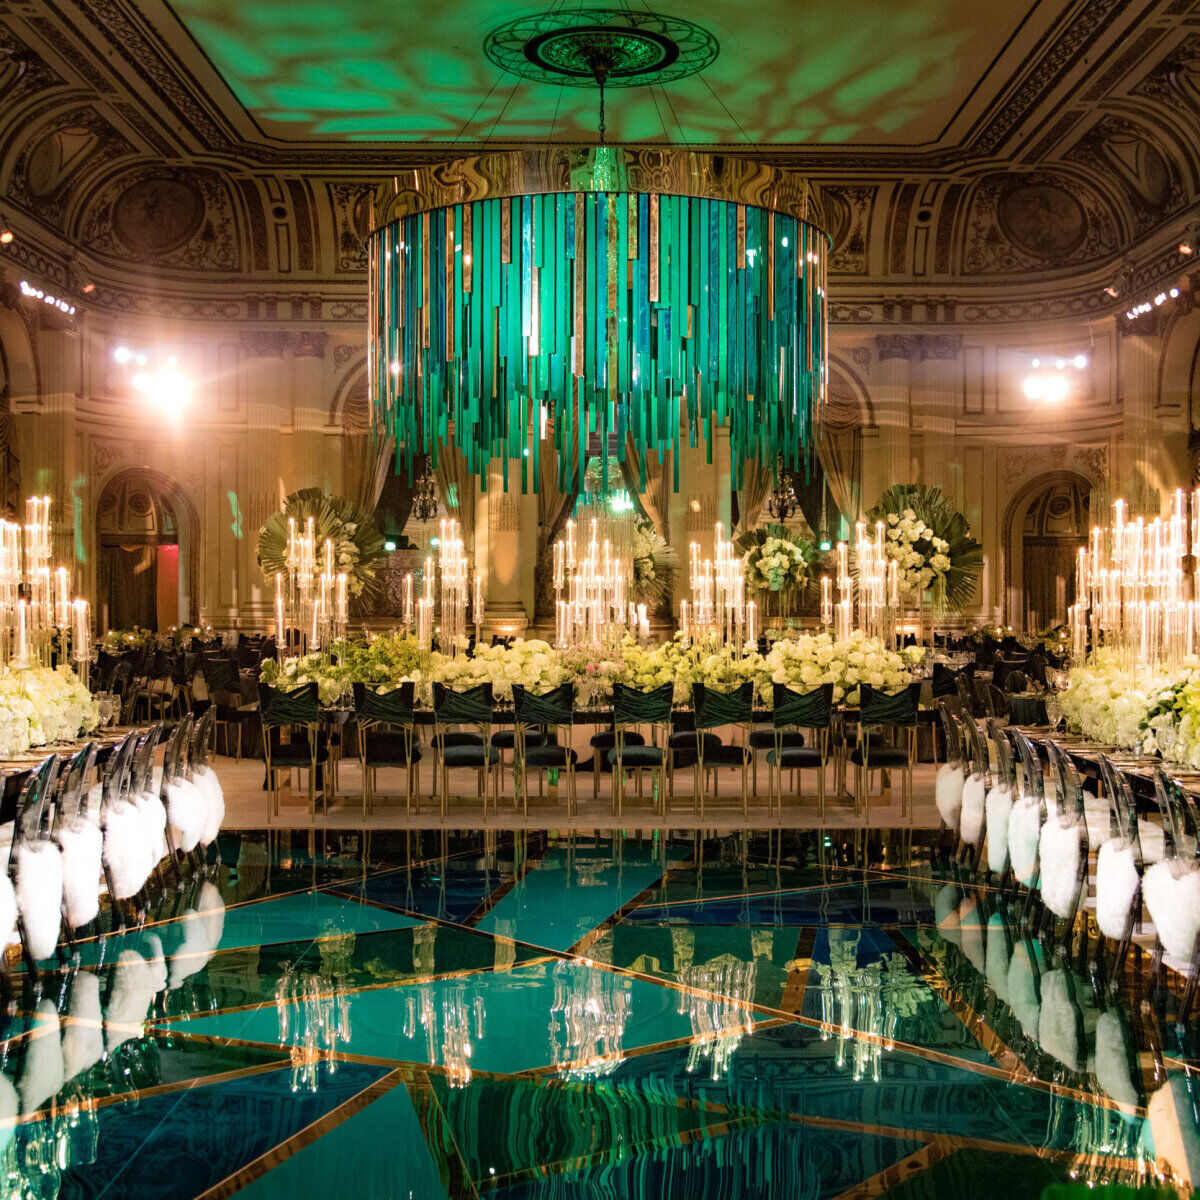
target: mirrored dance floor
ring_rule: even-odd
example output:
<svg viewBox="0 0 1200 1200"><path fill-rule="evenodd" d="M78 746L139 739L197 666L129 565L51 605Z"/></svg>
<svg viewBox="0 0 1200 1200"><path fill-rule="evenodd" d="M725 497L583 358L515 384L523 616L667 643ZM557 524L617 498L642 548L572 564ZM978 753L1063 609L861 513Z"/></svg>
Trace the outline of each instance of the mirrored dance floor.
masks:
<svg viewBox="0 0 1200 1200"><path fill-rule="evenodd" d="M495 1197L500 1200L672 1197L1070 1197L1113 1182L1183 1191L1180 1179L1200 1178L1200 1081L1194 1030L1176 1025L1173 993L1140 1003L1149 956L1135 949L1121 978L1111 980L1093 941L1066 956L1046 938L1030 937L1023 897L980 887L929 843L929 835L754 834L707 838L428 833L225 835L209 877L156 899L142 929L80 941L70 968L45 966L38 988L20 974L0 1072L0 1188L5 1196L146 1199L152 1197Z"/></svg>

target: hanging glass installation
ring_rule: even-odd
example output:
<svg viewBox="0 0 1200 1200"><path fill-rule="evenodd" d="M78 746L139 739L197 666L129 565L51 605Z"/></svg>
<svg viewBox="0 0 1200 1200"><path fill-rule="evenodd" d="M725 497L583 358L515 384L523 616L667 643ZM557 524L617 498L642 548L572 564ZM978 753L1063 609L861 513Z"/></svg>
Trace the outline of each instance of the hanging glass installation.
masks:
<svg viewBox="0 0 1200 1200"><path fill-rule="evenodd" d="M677 449L684 430L691 446L703 439L711 461L716 427L728 428L734 487L748 458L773 468L779 455L792 468L803 465L825 383L827 234L813 222L823 212L818 188L779 168L692 153L595 147L483 156L399 178L377 194L369 246L372 298L370 337L373 414L380 432L395 436L402 464L454 443L473 474L485 475L491 458L501 458L506 489L510 460L519 459L522 491L536 483L539 435L552 421L561 487L584 460L589 435L599 433L605 458L611 433L620 447L630 434L644 464L646 451L664 456ZM660 191L635 188L639 176L666 186Z"/></svg>

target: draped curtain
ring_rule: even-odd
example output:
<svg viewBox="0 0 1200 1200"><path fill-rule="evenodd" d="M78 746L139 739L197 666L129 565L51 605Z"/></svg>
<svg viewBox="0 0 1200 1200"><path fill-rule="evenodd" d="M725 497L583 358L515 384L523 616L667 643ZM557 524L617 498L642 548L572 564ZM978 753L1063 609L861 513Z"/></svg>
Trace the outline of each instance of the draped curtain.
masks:
<svg viewBox="0 0 1200 1200"><path fill-rule="evenodd" d="M567 487L564 492L559 486L558 457L554 442L553 422L549 421L538 448L538 521L537 556L535 562L535 619L540 621L553 619L552 565L551 547L558 538L575 505L582 481L577 441L572 443L571 459L564 473Z"/></svg>
<svg viewBox="0 0 1200 1200"><path fill-rule="evenodd" d="M772 471L763 465L756 459L747 459L742 466L742 485L737 491L738 507L738 524L735 535L752 531L759 525L772 483Z"/></svg>
<svg viewBox="0 0 1200 1200"><path fill-rule="evenodd" d="M465 546L469 548L474 546L476 495L479 480L468 469L467 460L454 443L450 434L447 440L438 447L438 456L435 479L438 496L450 516L458 520Z"/></svg>
<svg viewBox="0 0 1200 1200"><path fill-rule="evenodd" d="M357 504L367 513L374 513L395 454L396 446L394 437L376 437L368 432L347 436L346 463L347 498Z"/></svg>
<svg viewBox="0 0 1200 1200"><path fill-rule="evenodd" d="M639 509L658 534L669 541L667 518L672 477L670 452L660 459L657 451L645 453L637 445L631 433L627 433L624 457L621 464L623 478L627 489L634 498ZM645 487L641 487L644 469Z"/></svg>
<svg viewBox="0 0 1200 1200"><path fill-rule="evenodd" d="M863 509L862 494L862 414L858 399L837 373L831 373L826 402L822 409L815 440L818 457L833 500L844 517L852 525L860 518Z"/></svg>
<svg viewBox="0 0 1200 1200"><path fill-rule="evenodd" d="M153 545L132 546L102 545L100 549L100 574L102 605L107 607L107 627L111 629L157 629L157 547Z"/></svg>

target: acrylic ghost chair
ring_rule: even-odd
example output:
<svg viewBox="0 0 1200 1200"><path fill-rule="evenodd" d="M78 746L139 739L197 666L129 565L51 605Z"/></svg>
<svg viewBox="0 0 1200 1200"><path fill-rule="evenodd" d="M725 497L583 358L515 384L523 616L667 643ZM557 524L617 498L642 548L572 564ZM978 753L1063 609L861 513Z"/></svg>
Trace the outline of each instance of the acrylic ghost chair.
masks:
<svg viewBox="0 0 1200 1200"><path fill-rule="evenodd" d="M995 754L996 766L992 784L985 799L986 849L988 871L1002 878L1008 866L1009 856L1008 833L1012 810L1018 794L1016 766L1012 746L1006 732L995 719L989 718L986 724L989 740Z"/></svg>
<svg viewBox="0 0 1200 1200"><path fill-rule="evenodd" d="M937 698L938 710L944 733L946 760L938 769L935 779L935 804L942 820L948 829L958 835L963 792L967 771L966 757L959 716L956 711L956 701L948 692Z"/></svg>
<svg viewBox="0 0 1200 1200"><path fill-rule="evenodd" d="M113 925L125 929L126 920L123 902L129 901L139 893L150 871L149 858L150 850L140 813L128 799L139 735L137 731L131 731L111 753L102 776L100 808L100 824L103 837L102 866L113 915Z"/></svg>
<svg viewBox="0 0 1200 1200"><path fill-rule="evenodd" d="M1012 880L1025 890L1026 900L1023 911L1026 916L1034 897L1040 867L1039 858L1040 836L1046 813L1045 780L1040 758L1031 740L1020 730L1010 728L1007 732L1020 760L1020 786L1009 817L1008 836L1009 868Z"/></svg>
<svg viewBox="0 0 1200 1200"><path fill-rule="evenodd" d="M1186 974L1187 980L1179 1020L1184 1022L1193 1002L1197 985L1200 932L1200 841L1197 837L1191 804L1176 780L1159 767L1155 773L1155 790L1164 832L1164 859L1146 869L1142 883L1145 902L1155 926L1157 941L1150 972L1148 993L1151 997L1158 988L1164 956L1170 955Z"/></svg>
<svg viewBox="0 0 1200 1200"><path fill-rule="evenodd" d="M51 957L58 950L62 919L63 871L61 850L52 835L54 801L59 765L57 756L51 755L27 775L20 792L9 854L8 873L16 901L18 931L27 968L33 980L38 978L38 963Z"/></svg>
<svg viewBox="0 0 1200 1200"><path fill-rule="evenodd" d="M207 803L207 817L205 827L200 839L201 846L207 848L216 838L224 822L226 808L223 790L216 772L210 763L214 740L215 711L210 707L196 720L188 748L187 763L187 776L199 788Z"/></svg>
<svg viewBox="0 0 1200 1200"><path fill-rule="evenodd" d="M1140 917L1143 863L1136 803L1128 778L1114 766L1108 757L1102 754L1098 760L1109 811L1109 836L1100 847L1095 865L1096 917L1101 936L1101 950L1108 942L1114 946L1111 976L1113 987L1123 968L1133 934Z"/></svg>
<svg viewBox="0 0 1200 1200"><path fill-rule="evenodd" d="M982 855L985 820L985 805L992 778L987 743L976 719L966 718L962 724L969 769L964 784L959 826L960 848L971 870L977 869Z"/></svg>
<svg viewBox="0 0 1200 1200"><path fill-rule="evenodd" d="M1089 843L1085 817L1083 788L1074 765L1062 748L1052 741L1047 744L1055 785L1055 801L1049 808L1039 839L1040 893L1048 918L1046 924L1053 940L1053 918L1063 921L1063 937L1069 944L1087 887Z"/></svg>
<svg viewBox="0 0 1200 1200"><path fill-rule="evenodd" d="M64 936L70 945L72 931L90 924L98 918L103 840L99 824L88 811L88 800L98 749L96 742L90 742L72 757L60 775L52 834L60 847L63 863L63 916Z"/></svg>

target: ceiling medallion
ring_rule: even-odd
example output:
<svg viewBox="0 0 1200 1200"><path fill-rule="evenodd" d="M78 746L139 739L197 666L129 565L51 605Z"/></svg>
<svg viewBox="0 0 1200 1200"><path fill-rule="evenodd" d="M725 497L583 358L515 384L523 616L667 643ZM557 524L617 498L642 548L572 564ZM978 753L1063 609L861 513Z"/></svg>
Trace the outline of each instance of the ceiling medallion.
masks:
<svg viewBox="0 0 1200 1200"><path fill-rule="evenodd" d="M506 72L553 85L623 87L665 83L697 73L713 63L720 47L712 34L692 22L666 15L615 8L585 8L570 12L552 12L513 20L492 33L485 42L486 55Z"/></svg>

